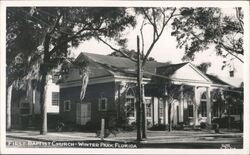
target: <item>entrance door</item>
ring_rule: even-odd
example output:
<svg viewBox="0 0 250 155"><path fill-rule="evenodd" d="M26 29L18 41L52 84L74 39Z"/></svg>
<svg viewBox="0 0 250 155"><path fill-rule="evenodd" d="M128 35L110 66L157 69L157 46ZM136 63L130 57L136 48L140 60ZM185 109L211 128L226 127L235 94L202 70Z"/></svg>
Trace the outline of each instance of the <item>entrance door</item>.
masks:
<svg viewBox="0 0 250 155"><path fill-rule="evenodd" d="M76 123L79 125L86 125L87 122L91 120L91 104L89 103L82 103L84 104L77 103L76 116Z"/></svg>

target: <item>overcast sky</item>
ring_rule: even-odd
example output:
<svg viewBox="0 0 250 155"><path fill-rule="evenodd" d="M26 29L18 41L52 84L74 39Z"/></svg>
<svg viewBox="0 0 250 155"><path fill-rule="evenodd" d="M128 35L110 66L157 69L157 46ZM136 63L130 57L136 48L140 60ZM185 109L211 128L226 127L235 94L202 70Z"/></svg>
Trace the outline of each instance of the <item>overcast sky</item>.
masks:
<svg viewBox="0 0 250 155"><path fill-rule="evenodd" d="M156 44L149 56L155 58L156 61L161 62L165 62L170 61L173 63L182 63L181 57L182 58L184 54L184 49L177 49L176 47L177 43L175 37L170 36L171 30L171 26L168 26L165 30L161 37ZM229 77L228 69L221 70L223 58L215 54L215 49L212 47L206 51L196 54L195 59L192 63L197 65L203 62L211 62L211 66L208 71L209 73L224 77ZM106 45L93 39L89 40L91 41L86 41L80 45L77 49L73 50L74 55L78 56L79 52L95 53L105 55L109 54L113 51ZM132 30L128 33L126 35L128 39L128 49L136 49L136 36L140 34L140 23L136 28ZM146 51L152 39L152 30L150 26L144 27L145 51ZM237 60L233 62L236 70L235 73L235 77L243 77L243 64ZM234 10L231 8L229 9L222 9L228 14L234 14Z"/></svg>

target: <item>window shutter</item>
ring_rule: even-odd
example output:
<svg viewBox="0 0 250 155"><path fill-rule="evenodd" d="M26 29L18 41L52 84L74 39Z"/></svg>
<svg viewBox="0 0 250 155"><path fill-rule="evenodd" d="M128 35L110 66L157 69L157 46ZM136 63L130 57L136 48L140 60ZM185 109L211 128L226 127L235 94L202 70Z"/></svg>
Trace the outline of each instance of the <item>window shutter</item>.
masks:
<svg viewBox="0 0 250 155"><path fill-rule="evenodd" d="M98 110L101 111L101 98L99 98L98 101Z"/></svg>

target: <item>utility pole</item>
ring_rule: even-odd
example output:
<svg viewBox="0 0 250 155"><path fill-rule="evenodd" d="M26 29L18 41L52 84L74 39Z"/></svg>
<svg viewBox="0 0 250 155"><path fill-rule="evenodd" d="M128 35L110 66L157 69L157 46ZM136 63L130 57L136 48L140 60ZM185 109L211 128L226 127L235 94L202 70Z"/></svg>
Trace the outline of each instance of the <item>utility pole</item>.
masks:
<svg viewBox="0 0 250 155"><path fill-rule="evenodd" d="M136 117L137 133L137 140L140 141L142 140L141 133L141 107L142 103L141 86L142 86L141 83L142 78L141 77L141 66L140 49L140 45L139 36L137 36L137 68L138 66L137 70L138 74L137 78L138 88L139 95L138 93L138 102L136 102Z"/></svg>

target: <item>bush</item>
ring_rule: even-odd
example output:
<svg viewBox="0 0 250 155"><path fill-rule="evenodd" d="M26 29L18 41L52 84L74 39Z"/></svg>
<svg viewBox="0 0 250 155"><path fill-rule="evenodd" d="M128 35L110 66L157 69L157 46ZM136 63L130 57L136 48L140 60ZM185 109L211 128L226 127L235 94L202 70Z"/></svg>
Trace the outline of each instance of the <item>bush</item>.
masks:
<svg viewBox="0 0 250 155"><path fill-rule="evenodd" d="M159 124L155 124L157 125L153 125L150 129L149 127L149 130L156 131L163 131L168 130L169 126L167 125Z"/></svg>
<svg viewBox="0 0 250 155"><path fill-rule="evenodd" d="M215 133L219 133L219 124L217 123L212 123L212 129L215 130Z"/></svg>
<svg viewBox="0 0 250 155"><path fill-rule="evenodd" d="M229 118L231 122L231 128L233 123L234 123L234 117L229 117L231 118L227 117L222 117L224 118L219 118L213 119L212 123L216 123L220 125L219 126L222 128L228 128L229 126L228 121L229 123Z"/></svg>
<svg viewBox="0 0 250 155"><path fill-rule="evenodd" d="M203 129L207 129L209 127L207 123L205 122L201 122L200 124L200 128Z"/></svg>
<svg viewBox="0 0 250 155"><path fill-rule="evenodd" d="M133 122L130 124L125 125L122 129L125 131L132 131L136 129L136 122Z"/></svg>
<svg viewBox="0 0 250 155"><path fill-rule="evenodd" d="M110 136L112 133L115 137L119 131L115 129L105 129L104 132L104 138L106 138ZM96 137L99 137L100 139L101 135L101 130L98 130L96 133Z"/></svg>
<svg viewBox="0 0 250 155"><path fill-rule="evenodd" d="M65 124L62 122L60 121L56 123L56 130L57 132L61 132L64 131Z"/></svg>
<svg viewBox="0 0 250 155"><path fill-rule="evenodd" d="M176 130L184 130L184 122L180 122L173 128Z"/></svg>

